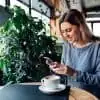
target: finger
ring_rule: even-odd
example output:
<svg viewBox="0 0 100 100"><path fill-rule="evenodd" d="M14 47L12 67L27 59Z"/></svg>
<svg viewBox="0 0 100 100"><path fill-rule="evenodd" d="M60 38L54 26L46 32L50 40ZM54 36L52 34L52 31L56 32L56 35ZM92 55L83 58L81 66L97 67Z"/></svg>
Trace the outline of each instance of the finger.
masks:
<svg viewBox="0 0 100 100"><path fill-rule="evenodd" d="M57 64L54 62L51 64L50 65L51 68L55 68L59 67L58 64Z"/></svg>
<svg viewBox="0 0 100 100"><path fill-rule="evenodd" d="M53 62L49 65L52 66L57 66L59 64L57 62Z"/></svg>
<svg viewBox="0 0 100 100"><path fill-rule="evenodd" d="M57 66L49 66L49 68L53 71L56 67Z"/></svg>
<svg viewBox="0 0 100 100"><path fill-rule="evenodd" d="M59 68L53 68L54 71L61 71L61 69Z"/></svg>

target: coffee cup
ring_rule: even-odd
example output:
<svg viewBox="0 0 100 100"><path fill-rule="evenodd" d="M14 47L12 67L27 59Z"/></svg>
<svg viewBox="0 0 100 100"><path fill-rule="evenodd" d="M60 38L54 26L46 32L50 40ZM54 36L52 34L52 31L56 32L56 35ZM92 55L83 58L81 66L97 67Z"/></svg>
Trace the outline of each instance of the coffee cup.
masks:
<svg viewBox="0 0 100 100"><path fill-rule="evenodd" d="M48 75L50 76L46 76L41 79L42 86L48 89L57 89L60 83L60 76L54 75Z"/></svg>

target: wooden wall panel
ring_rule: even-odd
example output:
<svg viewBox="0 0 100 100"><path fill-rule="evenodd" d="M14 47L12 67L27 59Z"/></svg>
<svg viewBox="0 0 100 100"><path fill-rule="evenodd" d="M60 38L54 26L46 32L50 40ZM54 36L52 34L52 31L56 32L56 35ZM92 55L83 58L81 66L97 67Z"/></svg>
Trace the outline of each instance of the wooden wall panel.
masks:
<svg viewBox="0 0 100 100"><path fill-rule="evenodd" d="M59 23L60 15L59 17L54 14L56 14L56 10L60 11L61 13L62 14L68 10L67 3L66 5L66 0L42 0L45 1L48 5L52 5L50 15L51 15L50 20L51 30L51 34L57 36L59 38L61 38L59 28Z"/></svg>

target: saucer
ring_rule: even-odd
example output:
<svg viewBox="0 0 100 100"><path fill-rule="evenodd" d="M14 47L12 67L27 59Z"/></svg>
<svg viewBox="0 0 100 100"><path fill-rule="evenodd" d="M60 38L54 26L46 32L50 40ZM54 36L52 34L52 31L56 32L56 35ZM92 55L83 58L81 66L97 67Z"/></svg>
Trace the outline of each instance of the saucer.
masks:
<svg viewBox="0 0 100 100"><path fill-rule="evenodd" d="M0 90L4 88L4 86L0 86Z"/></svg>
<svg viewBox="0 0 100 100"><path fill-rule="evenodd" d="M66 87L64 84L59 84L58 88L54 89L49 89L43 86L39 86L39 90L44 93L49 94L53 94L54 93L63 91Z"/></svg>

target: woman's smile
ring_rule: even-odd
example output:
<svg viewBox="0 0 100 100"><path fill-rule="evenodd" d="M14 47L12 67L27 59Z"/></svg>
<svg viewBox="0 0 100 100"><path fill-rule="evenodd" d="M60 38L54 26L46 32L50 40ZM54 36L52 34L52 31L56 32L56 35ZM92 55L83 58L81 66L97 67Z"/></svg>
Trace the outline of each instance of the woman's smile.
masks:
<svg viewBox="0 0 100 100"><path fill-rule="evenodd" d="M78 26L70 24L69 22L63 22L61 25L61 34L64 39L71 43L73 43L79 41L79 37L78 39L80 33L79 28Z"/></svg>

